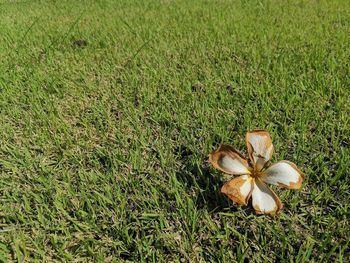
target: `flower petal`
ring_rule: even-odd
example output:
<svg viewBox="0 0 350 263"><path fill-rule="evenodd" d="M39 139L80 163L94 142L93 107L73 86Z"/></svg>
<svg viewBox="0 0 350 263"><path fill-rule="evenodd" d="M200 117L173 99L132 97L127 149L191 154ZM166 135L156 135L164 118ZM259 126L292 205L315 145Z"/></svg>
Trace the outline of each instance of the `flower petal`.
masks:
<svg viewBox="0 0 350 263"><path fill-rule="evenodd" d="M250 174L248 163L240 153L232 147L228 145L220 145L220 147L215 151L209 154L209 162L216 168L228 174L240 175L245 174Z"/></svg>
<svg viewBox="0 0 350 263"><path fill-rule="evenodd" d="M271 159L273 151L273 147L272 140L270 135L267 131L263 130L255 130L251 132L247 132L246 137L246 142L249 155L250 158L254 165L255 165L256 169L260 171L264 166L266 162L267 162Z"/></svg>
<svg viewBox="0 0 350 263"><path fill-rule="evenodd" d="M254 187L252 193L252 204L257 214L269 214L274 215L278 213L280 209L282 209L283 206L280 200L274 192L265 184L258 179L255 179Z"/></svg>
<svg viewBox="0 0 350 263"><path fill-rule="evenodd" d="M223 185L222 189L221 187L221 192L225 194L232 200L236 203L243 205L247 205L249 199L251 195L251 193L253 189L253 178L248 175L243 175L229 181Z"/></svg>
<svg viewBox="0 0 350 263"><path fill-rule="evenodd" d="M298 168L294 163L287 161L281 161L272 165L263 172L263 176L260 178L265 182L271 184L277 185L291 189L298 189L301 187L304 177L304 175Z"/></svg>

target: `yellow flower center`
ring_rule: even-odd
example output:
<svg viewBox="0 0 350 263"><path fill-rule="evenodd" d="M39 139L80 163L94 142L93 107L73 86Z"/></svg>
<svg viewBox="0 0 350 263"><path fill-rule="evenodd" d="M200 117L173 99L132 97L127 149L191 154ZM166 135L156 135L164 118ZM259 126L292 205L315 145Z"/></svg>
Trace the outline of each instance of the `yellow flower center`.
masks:
<svg viewBox="0 0 350 263"><path fill-rule="evenodd" d="M251 172L251 177L256 178L262 177L263 173L262 171L254 169L252 169Z"/></svg>

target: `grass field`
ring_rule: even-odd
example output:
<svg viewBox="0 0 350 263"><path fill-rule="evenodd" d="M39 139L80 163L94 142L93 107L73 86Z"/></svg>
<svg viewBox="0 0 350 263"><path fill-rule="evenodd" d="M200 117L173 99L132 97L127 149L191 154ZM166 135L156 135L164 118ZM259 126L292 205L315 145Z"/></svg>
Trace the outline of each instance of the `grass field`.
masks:
<svg viewBox="0 0 350 263"><path fill-rule="evenodd" d="M275 0L157 1L2 1L0 8L0 261L39 262L111 262L130 261L141 262L350 262L350 0L290 1ZM285 159L295 162L306 175L301 191L284 190L273 187L285 206L279 217L257 216L251 207L237 207L219 192L224 181L222 173L209 166L206 156L221 143L231 144L246 153L244 138L246 131L256 128L267 129L272 136L275 148L274 161Z"/></svg>

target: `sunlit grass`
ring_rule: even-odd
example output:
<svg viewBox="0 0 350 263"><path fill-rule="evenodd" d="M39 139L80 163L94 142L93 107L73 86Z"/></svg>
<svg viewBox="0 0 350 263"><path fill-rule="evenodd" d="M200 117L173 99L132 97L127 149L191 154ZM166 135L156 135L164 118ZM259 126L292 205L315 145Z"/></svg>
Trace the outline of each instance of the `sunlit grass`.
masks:
<svg viewBox="0 0 350 263"><path fill-rule="evenodd" d="M350 138L350 84L349 71L350 1L274 1L2 1L0 7L0 217L1 221L0 261L91 261L240 262L249 261L349 262ZM250 207L236 207L219 192L223 182L222 174L214 170L207 164L207 154L223 142L244 150L244 133L253 128L267 129L271 134L276 151L274 160L294 160L305 174L304 187L299 191L284 191L274 187L285 206L278 219L255 215Z"/></svg>

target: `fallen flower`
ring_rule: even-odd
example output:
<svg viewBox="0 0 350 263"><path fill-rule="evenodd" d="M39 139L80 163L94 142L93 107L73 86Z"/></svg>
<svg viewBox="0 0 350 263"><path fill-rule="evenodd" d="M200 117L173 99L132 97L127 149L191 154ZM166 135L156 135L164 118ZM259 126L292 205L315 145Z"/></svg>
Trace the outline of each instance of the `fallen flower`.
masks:
<svg viewBox="0 0 350 263"><path fill-rule="evenodd" d="M257 214L266 214L275 215L282 209L283 205L277 196L265 183L276 185L290 189L299 189L305 176L297 167L294 163L287 161L281 161L271 165L268 165L273 153L273 146L271 137L267 131L261 130L255 130L246 134L246 142L250 161L247 161L242 154L232 147L228 145L222 145L215 151L209 154L209 162L216 168L227 174L240 176L225 183L220 191L225 194L232 200L238 204L242 205L246 205L252 195L252 204Z"/></svg>

